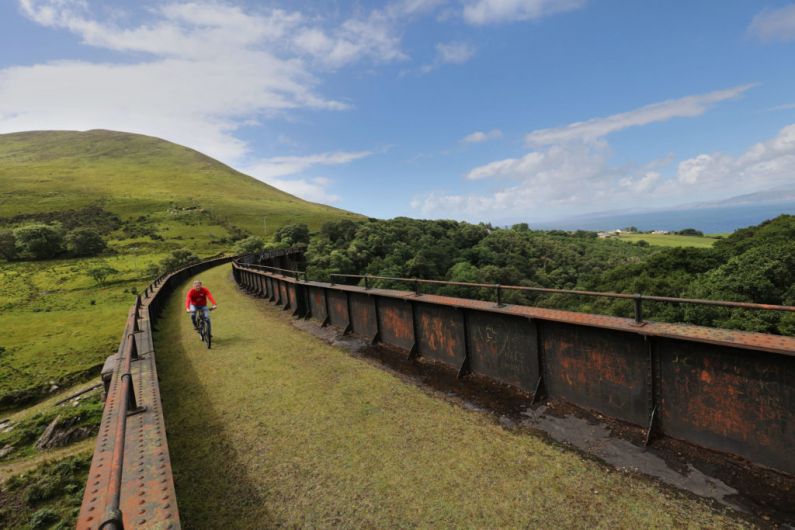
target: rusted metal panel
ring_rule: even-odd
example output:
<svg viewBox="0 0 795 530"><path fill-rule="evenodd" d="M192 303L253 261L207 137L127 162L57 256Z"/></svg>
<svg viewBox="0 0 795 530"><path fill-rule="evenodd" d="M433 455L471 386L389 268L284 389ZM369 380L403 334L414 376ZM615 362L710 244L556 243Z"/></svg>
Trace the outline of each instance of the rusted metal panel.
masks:
<svg viewBox="0 0 795 530"><path fill-rule="evenodd" d="M309 306L312 318L321 322L324 322L327 317L325 299L325 289L316 287L308 287L308 291Z"/></svg>
<svg viewBox="0 0 795 530"><path fill-rule="evenodd" d="M288 300L290 301L289 306L291 309L296 310L298 309L298 302L296 285L293 283L287 283L286 287L288 295Z"/></svg>
<svg viewBox="0 0 795 530"><path fill-rule="evenodd" d="M280 300L280 304L286 308L290 307L290 299L287 284L284 280L279 280Z"/></svg>
<svg viewBox="0 0 795 530"><path fill-rule="evenodd" d="M376 317L376 313L375 298L364 294L350 294L350 300L351 318L352 332L360 336L365 337L373 339L378 331L378 325Z"/></svg>
<svg viewBox="0 0 795 530"><path fill-rule="evenodd" d="M795 474L795 373L795 359L773 354L748 352L743 350L675 340L660 340L658 346L660 361L661 400L659 426L664 433L709 448L732 453L791 474Z"/></svg>
<svg viewBox="0 0 795 530"><path fill-rule="evenodd" d="M536 324L528 319L478 311L470 311L467 315L467 332L469 336L469 367L472 372L481 374L528 391L533 391L539 376Z"/></svg>
<svg viewBox="0 0 795 530"><path fill-rule="evenodd" d="M543 353L547 364L546 377L546 388L551 397L561 397L573 403L634 424L645 426L649 418L649 403L648 399L651 382L647 376L649 368L648 346L643 337L633 334L553 322L544 322L542 334Z"/></svg>
<svg viewBox="0 0 795 530"><path fill-rule="evenodd" d="M326 293L328 297L328 307L330 324L341 329L346 329L350 323L348 312L347 294L344 292L328 289Z"/></svg>
<svg viewBox="0 0 795 530"><path fill-rule="evenodd" d="M275 283L275 280L269 276L267 277L268 281L268 297L271 302L275 301L277 296L277 291Z"/></svg>
<svg viewBox="0 0 795 530"><path fill-rule="evenodd" d="M415 309L418 349L419 354L448 364L457 369L461 367L466 357L466 339L464 330L463 313L459 310L448 307L424 303L416 303Z"/></svg>
<svg viewBox="0 0 795 530"><path fill-rule="evenodd" d="M308 310L308 294L307 287L299 282L293 281L289 283L289 288L291 295L293 314L295 316L301 317L305 316Z"/></svg>
<svg viewBox="0 0 795 530"><path fill-rule="evenodd" d="M410 302L378 296L376 300L378 307L378 313L380 336L380 341L387 344L409 351L411 350L415 343L412 309Z"/></svg>

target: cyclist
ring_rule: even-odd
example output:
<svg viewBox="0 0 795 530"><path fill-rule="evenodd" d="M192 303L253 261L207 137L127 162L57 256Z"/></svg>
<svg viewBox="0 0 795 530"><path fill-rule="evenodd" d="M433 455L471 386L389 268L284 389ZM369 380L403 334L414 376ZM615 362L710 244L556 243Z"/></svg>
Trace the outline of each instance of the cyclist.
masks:
<svg viewBox="0 0 795 530"><path fill-rule="evenodd" d="M188 291L185 305L186 311L190 314L193 325L197 328L196 312L201 311L209 322L210 316L210 309L207 305L207 298L212 302L212 309L216 308L217 304L209 290L203 286L200 280L193 281L193 287Z"/></svg>

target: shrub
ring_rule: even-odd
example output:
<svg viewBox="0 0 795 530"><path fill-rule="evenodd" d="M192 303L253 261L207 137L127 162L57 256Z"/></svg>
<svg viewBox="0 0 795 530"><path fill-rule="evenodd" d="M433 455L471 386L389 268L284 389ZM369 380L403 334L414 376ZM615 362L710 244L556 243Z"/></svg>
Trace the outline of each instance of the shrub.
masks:
<svg viewBox="0 0 795 530"><path fill-rule="evenodd" d="M676 232L677 235L690 236L704 236L703 232L700 231L693 228L687 228Z"/></svg>
<svg viewBox="0 0 795 530"><path fill-rule="evenodd" d="M60 520L60 516L54 511L48 508L42 508L34 513L30 521L30 527L33 529L43 529L48 528Z"/></svg>
<svg viewBox="0 0 795 530"><path fill-rule="evenodd" d="M239 254L252 254L262 252L265 247L265 243L261 238L254 236L250 236L239 241L235 246L235 252Z"/></svg>
<svg viewBox="0 0 795 530"><path fill-rule="evenodd" d="M0 255L9 261L15 259L17 255L16 240L13 233L9 230L2 230L0 233Z"/></svg>
<svg viewBox="0 0 795 530"><path fill-rule="evenodd" d="M98 285L104 284L108 276L120 272L106 264L102 264L92 268L87 271L88 275L93 278Z"/></svg>
<svg viewBox="0 0 795 530"><path fill-rule="evenodd" d="M306 224L292 224L284 226L277 231L274 236L274 242L281 243L286 246L302 246L306 247L309 243L310 238L309 229Z"/></svg>
<svg viewBox="0 0 795 530"><path fill-rule="evenodd" d="M179 249L172 252L172 254L161 261L159 271L162 273L170 272L185 267L201 260L189 250L185 249Z"/></svg>
<svg viewBox="0 0 795 530"><path fill-rule="evenodd" d="M95 230L88 228L77 228L66 235L66 243L67 249L71 255L78 257L91 256L95 256L104 251L107 245L100 233Z"/></svg>
<svg viewBox="0 0 795 530"><path fill-rule="evenodd" d="M55 257L64 251L64 240L60 225L50 225L35 223L21 226L12 232L16 241L17 250L21 254L36 259L50 259Z"/></svg>

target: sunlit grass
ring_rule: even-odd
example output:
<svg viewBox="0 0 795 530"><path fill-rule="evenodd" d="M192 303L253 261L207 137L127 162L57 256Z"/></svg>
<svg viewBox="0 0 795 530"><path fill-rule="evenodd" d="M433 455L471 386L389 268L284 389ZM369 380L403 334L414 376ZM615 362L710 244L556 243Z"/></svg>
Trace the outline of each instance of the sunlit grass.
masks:
<svg viewBox="0 0 795 530"><path fill-rule="evenodd" d="M649 234L627 233L622 233L620 237L621 240L633 243L643 240L653 246L670 247L685 247L710 248L718 240L716 237L704 236L687 236L672 234Z"/></svg>

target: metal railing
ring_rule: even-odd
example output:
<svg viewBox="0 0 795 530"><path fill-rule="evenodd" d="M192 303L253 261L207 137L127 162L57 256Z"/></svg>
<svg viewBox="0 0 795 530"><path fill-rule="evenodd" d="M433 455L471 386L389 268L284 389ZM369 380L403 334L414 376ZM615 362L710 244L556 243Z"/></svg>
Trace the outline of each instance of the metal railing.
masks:
<svg viewBox="0 0 795 530"><path fill-rule="evenodd" d="M118 363L113 375L117 383L113 390L117 406L113 438L113 450L107 475L107 485L104 510L98 528L102 529L123 530L125 517L121 508L122 502L125 456L127 452L126 442L129 417L147 410L141 403L140 389L135 388L132 373L132 363L140 358L135 336L144 331L139 324L139 319L144 319L146 330L151 331L150 325L153 311L157 312L161 302L158 297L171 279L212 265L226 259L219 255L159 276L146 287L141 295L137 295L135 303L130 312L119 352ZM147 300L147 308L143 307L143 300ZM148 319L143 314L145 309L148 313Z"/></svg>
<svg viewBox="0 0 795 530"><path fill-rule="evenodd" d="M511 285L504 285L497 283L481 283L394 277L385 276L344 274L333 273L329 275L333 283L334 278L345 278L363 280L364 288L371 289L370 280L379 280L409 283L413 285L415 294L421 296L420 285L433 285L488 289L495 289L495 301L498 306L503 306L502 297L502 290L539 293L611 298L616 299L632 300L634 307L634 319L637 324L644 323L642 301L700 305L729 308L774 311L795 312L795 306L790 306L753 303L670 297L650 295L578 290L535 287Z"/></svg>
<svg viewBox="0 0 795 530"><path fill-rule="evenodd" d="M307 273L304 271L267 266L255 264L243 264L243 266L256 269L261 270L278 273L282 275L289 275L300 281L302 275L304 281L308 281L307 277Z"/></svg>

